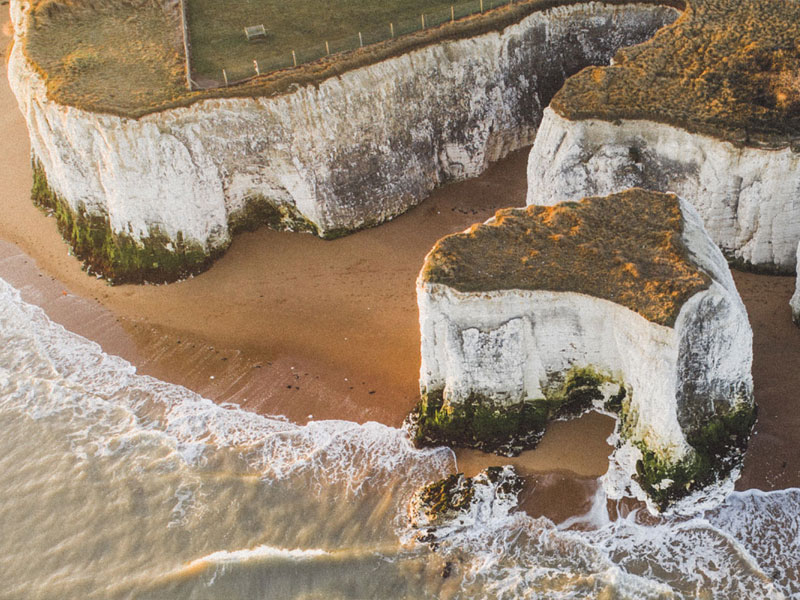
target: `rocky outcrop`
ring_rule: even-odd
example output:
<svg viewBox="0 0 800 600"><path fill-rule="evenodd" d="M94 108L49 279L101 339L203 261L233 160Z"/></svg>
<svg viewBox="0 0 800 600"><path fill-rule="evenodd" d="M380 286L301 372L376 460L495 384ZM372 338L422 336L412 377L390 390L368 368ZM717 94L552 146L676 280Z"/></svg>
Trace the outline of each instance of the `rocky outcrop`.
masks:
<svg viewBox="0 0 800 600"><path fill-rule="evenodd" d="M444 443L471 446L512 454L535 444L549 420L573 415L594 408L616 413L627 450L637 454L635 479L655 504L662 507L691 490L700 488L733 470L754 422L751 369L753 333L723 255L709 238L695 209L675 196L634 189L620 194L553 206L503 210L487 223L441 240L429 254L417 284L421 334L421 401L411 420L419 444Z"/></svg>
<svg viewBox="0 0 800 600"><path fill-rule="evenodd" d="M641 42L678 16L673 8L639 5L610 6L592 2L538 12L499 32L428 46L279 96L207 100L135 119L89 112L49 101L43 80L24 52L29 6L24 0L11 0L16 41L7 66L10 81L28 125L33 152L47 181L48 194L74 223L84 223L81 239L94 239L85 223L105 224L103 259L93 261L99 271L114 270L105 264L128 254L144 247L156 257L182 246L199 265L198 252L208 255L226 247L235 229L264 223L314 231L328 238L378 223L400 213L422 200L436 185L479 175L491 161L532 142L545 105L567 77L586 65L607 62L619 47ZM127 275L118 268L118 280Z"/></svg>
<svg viewBox="0 0 800 600"><path fill-rule="evenodd" d="M529 159L527 204L552 205L568 199L594 194L605 195L635 186L666 192L673 192L690 200L702 217L709 234L731 261L766 271L791 272L795 269L797 245L800 240L800 153L788 145L776 148L748 147L686 130L676 126L643 120L617 120L613 122L590 118L570 120L547 108Z"/></svg>
<svg viewBox="0 0 800 600"><path fill-rule="evenodd" d="M522 481L516 474L512 466L490 467L473 477L466 477L462 472L425 486L416 492L409 503L408 518L413 540L435 546L440 540L459 531L477 528L493 520L503 518L517 507L519 494L522 489Z"/></svg>

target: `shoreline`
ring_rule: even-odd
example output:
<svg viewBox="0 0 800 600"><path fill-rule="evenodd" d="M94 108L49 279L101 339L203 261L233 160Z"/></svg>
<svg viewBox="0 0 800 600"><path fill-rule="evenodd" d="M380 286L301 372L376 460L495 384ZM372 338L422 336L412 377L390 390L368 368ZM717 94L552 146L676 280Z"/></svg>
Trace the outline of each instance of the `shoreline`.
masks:
<svg viewBox="0 0 800 600"><path fill-rule="evenodd" d="M30 203L31 175L27 131L6 80L0 87L0 125L7 141L0 149L0 196L5 216L0 225L0 275L21 291L25 300L43 307L50 318L134 364L139 372L184 386L216 402L232 402L260 414L281 414L302 425L312 418L381 422L398 428L418 399L419 335L414 283L425 256L439 238L490 218L498 208L525 205L527 148L495 163L479 178L439 188L419 206L383 225L330 242L308 235L261 230L237 236L227 253L204 274L171 285L111 286L84 273L56 230L55 220L47 217ZM734 278L747 307L754 331L754 377L759 420L737 489L800 487L800 449L796 432L800 430L800 400L792 397L800 387L800 330L793 326L788 301L795 287L793 278L734 272ZM538 448L518 458L522 475L571 471L581 477L597 477L608 463L602 452L611 427L609 419L590 415L581 419L553 424ZM487 459L479 453L458 451L459 469L472 474L487 463L507 463L503 458ZM8 32L8 12L4 13L0 45L5 49Z"/></svg>

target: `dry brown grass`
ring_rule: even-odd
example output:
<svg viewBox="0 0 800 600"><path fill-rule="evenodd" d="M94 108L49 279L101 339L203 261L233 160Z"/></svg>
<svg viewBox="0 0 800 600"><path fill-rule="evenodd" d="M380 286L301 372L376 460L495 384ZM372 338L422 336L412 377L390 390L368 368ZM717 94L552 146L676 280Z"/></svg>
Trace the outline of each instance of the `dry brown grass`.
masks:
<svg viewBox="0 0 800 600"><path fill-rule="evenodd" d="M619 119L644 119L678 125L692 131L711 135L746 145L785 146L800 139L800 3L795 0L689 0L689 8L673 25L662 30L648 43L619 51L614 66L586 69L569 80L553 100L552 105L557 112L570 119L597 118L612 121Z"/></svg>
<svg viewBox="0 0 800 600"><path fill-rule="evenodd" d="M25 51L45 79L50 97L63 104L128 115L143 106L164 104L185 95L182 41L176 12L165 9L155 0L93 2L89 0L33 0L32 25L26 40Z"/></svg>
<svg viewBox="0 0 800 600"><path fill-rule="evenodd" d="M672 326L683 304L693 295L709 286L711 278L690 262L682 237L683 221L677 196L635 189L605 197L595 197L550 207L532 206L522 209L502 209L490 223L475 225L465 232L446 237L438 242L427 258L422 271L422 281L443 284L463 292L479 292L516 289L582 293L612 301L637 312L652 322Z"/></svg>
<svg viewBox="0 0 800 600"><path fill-rule="evenodd" d="M743 144L781 146L800 140L800 3L795 0L687 0L685 12L676 23L660 31L650 42L618 52L615 66L588 68L569 80L553 101L553 107L566 118L647 119L676 125ZM266 96L284 93L298 86L316 83L350 70L444 40L469 37L504 28L531 13L557 5L576 4L586 0L534 0L501 8L487 14L310 63L295 69L285 69L236 86L192 93L184 88L183 54L177 10L164 8L154 0L34 0L33 28L27 36L26 51L45 79L50 97L58 102L100 112L135 117L208 98ZM685 7L681 0L642 0L647 3Z"/></svg>
<svg viewBox="0 0 800 600"><path fill-rule="evenodd" d="M27 35L25 51L44 78L50 99L89 110L136 118L151 113L192 103L206 98L270 96L281 94L307 84L315 84L350 70L403 54L415 49L447 40L467 38L502 29L535 12L556 6L580 4L588 0L528 0L459 21L353 51L332 56L292 69L284 69L239 85L198 92L189 92L184 86L183 52L177 11L164 9L153 0L32 0L34 4L33 26ZM676 5L681 0L637 0L643 4ZM624 4L630 0L605 0L609 4ZM80 57L82 52L88 52L92 58Z"/></svg>

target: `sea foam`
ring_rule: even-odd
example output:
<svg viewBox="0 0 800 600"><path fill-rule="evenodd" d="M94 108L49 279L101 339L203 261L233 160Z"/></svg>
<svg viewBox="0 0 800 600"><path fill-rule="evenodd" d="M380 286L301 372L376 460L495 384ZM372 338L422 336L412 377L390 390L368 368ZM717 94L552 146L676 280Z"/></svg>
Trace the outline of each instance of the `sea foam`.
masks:
<svg viewBox="0 0 800 600"><path fill-rule="evenodd" d="M279 417L265 417L228 406L222 407L182 387L137 374L134 366L50 321L41 309L22 302L17 291L0 279L0 416L5 427L25 427L28 422L58 442L46 447L40 438L28 449L7 448L0 465L19 469L17 479L6 479L29 505L2 506L10 547L2 546L10 593L23 590L29 598L79 597L94 598L128 597L147 581L154 597L226 596L232 590L261 590L268 565L270 581L280 581L288 597L345 597L355 588L369 597L438 597L441 577L417 580L406 575L409 563L433 564L427 547L411 547L403 519L405 504L417 487L454 471L453 453L447 449L415 450L403 432L377 423L321 421L299 426ZM688 515L654 516L644 509L608 511L611 502L600 485L589 513L560 524L517 511L496 511L473 526L442 532L435 553L453 566L458 598L576 598L608 596L618 598L800 598L800 489L736 492L715 508ZM38 536L47 549L47 560L33 561L25 541ZM33 511L39 500L54 514L10 527ZM88 564L81 562L91 549L106 559ZM59 495L58 485L71 490L73 506ZM6 437L21 445L26 439L6 429ZM33 449L41 453L25 467L19 457L34 456ZM110 581L109 588L93 589L92 581ZM34 482L35 469L53 469ZM382 578L358 575L379 568ZM70 456L57 455L62 444ZM305 578L293 576L300 567Z"/></svg>

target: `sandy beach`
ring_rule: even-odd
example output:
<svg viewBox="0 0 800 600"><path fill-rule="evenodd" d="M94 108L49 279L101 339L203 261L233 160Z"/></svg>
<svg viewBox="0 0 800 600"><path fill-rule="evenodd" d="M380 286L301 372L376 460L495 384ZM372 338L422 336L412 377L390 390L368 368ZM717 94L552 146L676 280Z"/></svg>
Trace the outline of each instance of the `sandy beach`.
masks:
<svg viewBox="0 0 800 600"><path fill-rule="evenodd" d="M426 253L438 238L488 218L500 207L525 205L527 148L495 164L481 178L440 188L427 201L390 223L334 241L324 241L306 234L280 233L264 229L238 236L226 254L206 273L174 285L113 287L84 273L57 232L55 222L34 207L29 198L31 179L27 131L5 77L0 85L0 207L0 276L22 291L24 300L42 306L52 319L135 364L140 372L190 388L217 402L232 402L262 414L281 414L301 424L313 419L373 420L398 427L418 399L419 342L415 280ZM754 377L759 420L738 488L775 489L800 485L800 395L800 331L792 325L788 304L794 285L793 278L733 273L749 313L754 332ZM523 474L542 473L537 485L563 496L585 487L581 479L564 479L564 471L588 478L604 473L610 448L605 442L614 424L607 417L588 415L574 422L553 424L538 449L515 459ZM468 472L503 461L471 452L460 452L458 465ZM2 10L3 49L9 40L8 12Z"/></svg>

